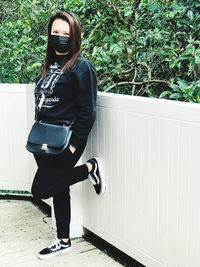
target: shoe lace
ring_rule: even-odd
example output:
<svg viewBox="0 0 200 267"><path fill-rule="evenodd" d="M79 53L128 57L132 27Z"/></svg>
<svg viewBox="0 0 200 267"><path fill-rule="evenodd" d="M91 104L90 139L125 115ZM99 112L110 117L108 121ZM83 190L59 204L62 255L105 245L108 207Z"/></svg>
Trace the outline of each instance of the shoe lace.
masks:
<svg viewBox="0 0 200 267"><path fill-rule="evenodd" d="M61 241L57 238L53 239L51 243L48 247L49 248L51 248L55 246L55 248L56 250L60 248L61 247L60 242Z"/></svg>
<svg viewBox="0 0 200 267"><path fill-rule="evenodd" d="M90 174L89 173L88 177L92 184L95 185L96 185L96 180L95 182L94 177Z"/></svg>

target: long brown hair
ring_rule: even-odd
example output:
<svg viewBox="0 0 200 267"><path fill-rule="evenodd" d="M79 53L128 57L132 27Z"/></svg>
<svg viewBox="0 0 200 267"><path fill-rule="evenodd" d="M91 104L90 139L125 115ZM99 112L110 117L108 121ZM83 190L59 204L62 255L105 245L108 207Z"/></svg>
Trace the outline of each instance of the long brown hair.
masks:
<svg viewBox="0 0 200 267"><path fill-rule="evenodd" d="M49 41L51 33L52 24L56 19L60 19L64 20L69 23L70 33L70 48L69 52L66 56L66 61L61 68L61 73L63 73L70 69L74 66L76 62L78 57L80 56L81 44L81 25L79 20L75 14L71 12L69 12L62 11L56 13L50 17L48 25L48 39L46 52L46 56L45 63L43 67L41 76L44 77L46 76L48 69L52 63L53 63L56 56L55 50L53 48L50 42Z"/></svg>

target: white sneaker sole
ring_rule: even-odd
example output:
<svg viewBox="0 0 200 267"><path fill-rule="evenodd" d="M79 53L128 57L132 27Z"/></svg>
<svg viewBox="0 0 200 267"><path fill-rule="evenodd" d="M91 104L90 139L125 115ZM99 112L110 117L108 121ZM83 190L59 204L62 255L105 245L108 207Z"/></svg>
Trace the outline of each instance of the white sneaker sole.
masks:
<svg viewBox="0 0 200 267"><path fill-rule="evenodd" d="M48 259L58 255L61 254L67 253L67 252L71 250L71 247L68 247L68 248L55 252L50 253L52 254L42 255L38 254L38 258L42 260Z"/></svg>
<svg viewBox="0 0 200 267"><path fill-rule="evenodd" d="M106 187L105 185L105 181L102 165L100 159L98 157L94 157L96 160L98 164L99 172L101 179L101 190L99 194L97 195L103 195L105 192Z"/></svg>

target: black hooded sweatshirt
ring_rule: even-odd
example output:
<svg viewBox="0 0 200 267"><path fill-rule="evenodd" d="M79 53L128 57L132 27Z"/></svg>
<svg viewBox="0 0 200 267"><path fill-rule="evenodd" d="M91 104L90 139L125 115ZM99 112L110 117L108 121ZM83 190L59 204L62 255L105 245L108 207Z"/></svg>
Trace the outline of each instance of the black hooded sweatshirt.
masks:
<svg viewBox="0 0 200 267"><path fill-rule="evenodd" d="M89 61L82 57L79 57L74 67L67 72L61 75L60 72L63 60L65 60L67 56L60 55L56 55L54 63L50 67L47 75L44 79L40 76L36 79L35 92L34 91L36 108L35 111L35 119L49 122L56 121L74 121L72 127L72 135L69 143L76 147L80 144L81 140L85 140L88 136L95 120L96 114L97 83L96 71L93 65ZM41 98L42 92L46 96L41 109L38 113L37 111L37 106Z"/></svg>

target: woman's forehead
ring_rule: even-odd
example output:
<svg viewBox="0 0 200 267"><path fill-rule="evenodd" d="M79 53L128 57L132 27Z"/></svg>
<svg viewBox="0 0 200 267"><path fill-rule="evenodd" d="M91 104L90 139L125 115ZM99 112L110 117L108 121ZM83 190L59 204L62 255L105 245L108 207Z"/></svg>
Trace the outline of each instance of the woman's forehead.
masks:
<svg viewBox="0 0 200 267"><path fill-rule="evenodd" d="M53 22L52 27L52 31L54 30L61 31L69 33L70 27L69 28L69 23L66 21L61 19L57 19Z"/></svg>

